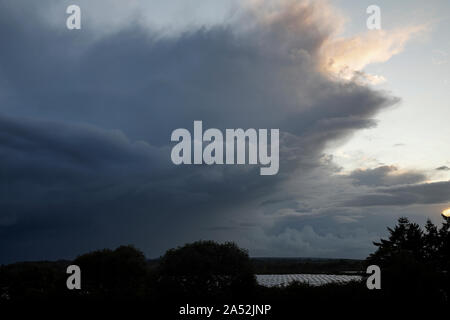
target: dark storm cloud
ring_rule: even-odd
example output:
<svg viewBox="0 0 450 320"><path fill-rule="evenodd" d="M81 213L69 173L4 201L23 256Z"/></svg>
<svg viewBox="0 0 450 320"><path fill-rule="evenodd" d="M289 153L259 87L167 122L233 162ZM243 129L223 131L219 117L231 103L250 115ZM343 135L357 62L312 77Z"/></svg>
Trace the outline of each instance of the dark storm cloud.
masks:
<svg viewBox="0 0 450 320"><path fill-rule="evenodd" d="M450 169L448 166L441 166L437 168L436 169L436 170L441 171L449 171Z"/></svg>
<svg viewBox="0 0 450 320"><path fill-rule="evenodd" d="M352 171L349 177L354 180L354 184L358 185L377 186L390 186L408 184L413 184L421 182L427 179L424 174L415 172L404 172L398 173L398 169L393 166L382 166L372 169L359 169Z"/></svg>
<svg viewBox="0 0 450 320"><path fill-rule="evenodd" d="M424 204L433 204L449 202L450 200L450 181L442 181L444 182L426 183L415 185L411 185L396 187L380 188L375 190L369 194L360 196L355 199L348 201L346 204L350 206L386 206L401 205Z"/></svg>
<svg viewBox="0 0 450 320"><path fill-rule="evenodd" d="M297 181L296 190L311 190L309 183L314 177L303 180L305 172L320 166L323 149L327 143L344 138L356 130L376 125L372 117L380 110L397 102L397 98L354 83L339 83L331 80L316 70L319 49L332 33L311 17L317 9L284 10L278 18L268 23L257 21L241 31L229 25L189 30L176 37L162 37L155 32L132 25L99 37L93 30L70 31L51 27L35 16L33 10L15 10L1 1L0 6L0 154L1 175L0 222L1 261L24 259L68 257L86 250L132 242L153 257L171 246L201 238L216 237L215 233L201 230L230 230L221 222L231 218L239 226L256 225L260 220L250 212L260 203L269 201L291 180ZM204 127L227 128L279 128L281 133L280 150L280 174L272 177L260 177L255 167L242 166L226 167L187 166L175 167L170 161L170 133L177 128L192 128L193 120L203 120ZM243 234L227 234L227 240L243 241ZM298 211L307 211L312 207L306 202L296 206ZM375 173L370 177L359 176L360 181L373 181ZM324 237L324 242L335 243L336 236ZM420 177L404 176L401 181L411 181ZM278 223L276 215L272 215L270 223ZM286 193L287 203L293 202Z"/></svg>

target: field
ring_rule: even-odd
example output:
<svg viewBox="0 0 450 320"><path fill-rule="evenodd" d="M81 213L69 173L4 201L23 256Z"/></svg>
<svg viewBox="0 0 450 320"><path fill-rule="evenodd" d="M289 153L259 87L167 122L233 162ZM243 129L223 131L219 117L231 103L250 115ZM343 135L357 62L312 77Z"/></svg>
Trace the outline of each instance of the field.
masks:
<svg viewBox="0 0 450 320"><path fill-rule="evenodd" d="M352 281L359 281L363 278L361 276L351 275L341 275L319 274L274 274L270 275L256 275L257 280L258 284L268 287L285 286L295 281L307 284L314 286L320 286L325 284L336 283L346 283Z"/></svg>

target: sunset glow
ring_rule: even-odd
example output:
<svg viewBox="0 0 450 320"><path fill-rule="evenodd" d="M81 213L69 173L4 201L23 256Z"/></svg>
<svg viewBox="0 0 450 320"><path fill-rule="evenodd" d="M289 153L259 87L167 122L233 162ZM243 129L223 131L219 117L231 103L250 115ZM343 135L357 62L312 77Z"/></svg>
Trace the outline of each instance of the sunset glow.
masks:
<svg viewBox="0 0 450 320"><path fill-rule="evenodd" d="M446 217L450 217L450 208L448 208L442 211L442 215L444 215Z"/></svg>

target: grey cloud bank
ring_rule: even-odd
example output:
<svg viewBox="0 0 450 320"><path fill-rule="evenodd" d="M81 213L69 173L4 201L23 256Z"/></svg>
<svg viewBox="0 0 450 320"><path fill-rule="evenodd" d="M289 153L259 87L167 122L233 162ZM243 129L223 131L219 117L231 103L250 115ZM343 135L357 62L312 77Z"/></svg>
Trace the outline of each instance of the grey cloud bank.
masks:
<svg viewBox="0 0 450 320"><path fill-rule="evenodd" d="M386 186L406 184L413 184L425 181L427 177L423 174L418 172L398 172L398 168L391 166L382 166L372 169L358 169L354 171L350 174L350 178L354 179L354 183L358 185L377 186Z"/></svg>

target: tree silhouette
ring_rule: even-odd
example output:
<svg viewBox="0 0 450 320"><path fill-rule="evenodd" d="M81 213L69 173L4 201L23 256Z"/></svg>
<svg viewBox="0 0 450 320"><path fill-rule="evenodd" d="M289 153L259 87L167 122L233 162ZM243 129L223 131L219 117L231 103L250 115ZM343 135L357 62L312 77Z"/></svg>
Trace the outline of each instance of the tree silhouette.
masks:
<svg viewBox="0 0 450 320"><path fill-rule="evenodd" d="M0 305L2 301L41 300L53 298L62 298L67 292L65 284L66 279L66 275L65 271L68 263L63 261L49 262L44 261L40 262L22 262L0 267Z"/></svg>
<svg viewBox="0 0 450 320"><path fill-rule="evenodd" d="M425 226L424 241L424 258L428 260L431 260L436 258L441 245L441 239L439 233L438 227L431 222L432 221L428 219Z"/></svg>
<svg viewBox="0 0 450 320"><path fill-rule="evenodd" d="M183 297L198 297L207 298L230 297L246 294L254 288L256 283L252 265L247 252L239 248L236 244L228 242L229 243L221 244L211 241L199 241L174 249L168 250L161 260L159 267L159 286L162 292L172 296Z"/></svg>
<svg viewBox="0 0 450 320"><path fill-rule="evenodd" d="M418 224L412 223L405 217L400 218L397 225L392 229L388 227L389 235L388 239L382 239L378 242L373 242L378 249L368 257L367 263L380 265L383 273L384 287L388 294L404 300L433 301L444 301L448 298L449 288L448 274L449 268L449 229L449 219L443 216L444 222L440 229L428 220L423 231Z"/></svg>
<svg viewBox="0 0 450 320"><path fill-rule="evenodd" d="M389 238L386 240L381 238L380 242L374 242L374 245L378 247L375 253L374 253L368 258L372 260L377 260L378 263L385 264L389 264L390 261L400 254L405 254L409 255L413 258L419 260L424 256L424 243L423 232L418 224L409 222L408 218L404 217L398 218L398 224L393 229L387 228L390 234Z"/></svg>
<svg viewBox="0 0 450 320"><path fill-rule="evenodd" d="M82 288L84 295L96 298L110 298L131 299L143 296L148 274L147 263L144 254L132 246L122 246L114 250L107 249L96 251L79 256L73 263L80 267L82 274Z"/></svg>

